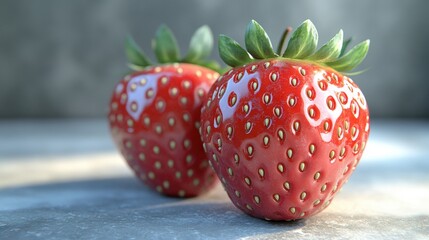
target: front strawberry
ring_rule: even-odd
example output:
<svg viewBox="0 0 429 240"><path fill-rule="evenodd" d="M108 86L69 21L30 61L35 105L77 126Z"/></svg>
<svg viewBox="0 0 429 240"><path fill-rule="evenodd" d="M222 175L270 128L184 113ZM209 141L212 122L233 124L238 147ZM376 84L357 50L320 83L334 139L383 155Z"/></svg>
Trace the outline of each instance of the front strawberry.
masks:
<svg viewBox="0 0 429 240"><path fill-rule="evenodd" d="M309 217L319 212L329 205L334 196L350 176L361 158L369 132L369 114L364 96L356 84L341 72L351 70L362 62L367 52L369 44L368 40L359 44L344 55L342 31L317 51L317 31L308 19L294 32L284 53L281 54L281 44L277 54L273 51L270 40L260 25L253 20L248 26L245 40L247 51L240 47L238 43L224 35L219 37L219 49L221 58L234 69L220 77L212 87L202 109L200 133L207 156L232 201L238 208L255 217L273 220L291 220Z"/></svg>
<svg viewBox="0 0 429 240"><path fill-rule="evenodd" d="M126 48L131 67L136 71L122 79L116 86L111 99L109 117L111 131L114 141L129 165L140 179L149 187L163 194L171 196L190 197L198 195L205 192L214 186L216 179L213 172L208 166L208 162L203 151L202 144L198 133L202 101L214 80L219 76L217 72L201 65L218 69L217 64L204 59L210 54L213 44L213 39L210 29L204 26L197 30L191 41L189 52L184 59L180 59L176 41L170 30L162 25L157 32L153 47L160 65L153 66L130 37L127 42Z"/></svg>

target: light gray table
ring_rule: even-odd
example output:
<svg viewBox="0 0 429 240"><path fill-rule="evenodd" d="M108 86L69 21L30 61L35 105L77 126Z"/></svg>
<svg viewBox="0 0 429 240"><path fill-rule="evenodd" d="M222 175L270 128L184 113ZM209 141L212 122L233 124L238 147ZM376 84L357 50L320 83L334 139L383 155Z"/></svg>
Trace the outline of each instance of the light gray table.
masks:
<svg viewBox="0 0 429 240"><path fill-rule="evenodd" d="M311 219L288 223L274 223L249 217L235 208L220 187L201 197L184 200L162 197L150 191L135 179L114 147L108 134L106 123L102 120L71 120L67 121L0 121L0 239L199 239L418 239L429 239L429 121L373 121L371 134L364 157L351 179L325 211Z"/></svg>

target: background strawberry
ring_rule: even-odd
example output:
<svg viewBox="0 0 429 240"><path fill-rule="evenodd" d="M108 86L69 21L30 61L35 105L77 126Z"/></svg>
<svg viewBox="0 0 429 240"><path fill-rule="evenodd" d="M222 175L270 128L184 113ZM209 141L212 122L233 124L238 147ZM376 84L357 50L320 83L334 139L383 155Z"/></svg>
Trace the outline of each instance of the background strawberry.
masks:
<svg viewBox="0 0 429 240"><path fill-rule="evenodd" d="M213 44L212 34L208 27L204 26L197 30L191 41L190 49L185 58L180 59L177 43L171 31L165 26L160 26L153 43L153 47L158 60L162 64L152 66L149 60L130 37L127 42L126 50L130 63L130 67L136 71L122 79L116 86L111 99L109 117L110 127L114 141L129 165L138 177L151 188L157 191L170 196L190 197L195 196L210 189L216 181L213 171L208 167L208 163L202 148L202 144L198 133L202 101L212 83L219 75L214 69L218 69L218 64L204 59L210 54Z"/></svg>
<svg viewBox="0 0 429 240"><path fill-rule="evenodd" d="M233 203L240 209L253 216L273 220L293 220L311 216L328 206L335 195L350 176L361 158L369 133L369 116L365 98L356 84L342 73L353 69L365 58L369 45L369 40L362 42L344 55L343 36L342 30L316 52L318 37L317 32L311 21L307 20L294 32L283 54L281 43L277 53L273 51L270 40L261 26L253 20L248 26L245 37L246 51L235 41L225 36L219 37L219 49L221 57L226 63L234 68L220 77L212 87L202 110L200 131L207 156ZM285 33L281 42L287 37Z"/></svg>

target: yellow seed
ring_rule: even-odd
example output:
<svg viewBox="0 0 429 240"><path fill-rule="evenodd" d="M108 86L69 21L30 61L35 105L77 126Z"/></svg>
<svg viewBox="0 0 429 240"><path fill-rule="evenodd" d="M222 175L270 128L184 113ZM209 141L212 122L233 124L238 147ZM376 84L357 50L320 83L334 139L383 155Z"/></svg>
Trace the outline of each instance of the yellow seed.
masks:
<svg viewBox="0 0 429 240"><path fill-rule="evenodd" d="M174 87L175 88L171 88L170 91L170 95L173 97L177 95L178 93L178 89Z"/></svg>
<svg viewBox="0 0 429 240"><path fill-rule="evenodd" d="M276 108L274 108L275 115L278 117L280 116L280 110L277 106Z"/></svg>
<svg viewBox="0 0 429 240"><path fill-rule="evenodd" d="M321 172L316 172L314 176L314 179L317 180L319 179L321 174L319 173Z"/></svg>
<svg viewBox="0 0 429 240"><path fill-rule="evenodd" d="M255 202L258 204L260 203L260 197L256 195L254 197Z"/></svg>
<svg viewBox="0 0 429 240"><path fill-rule="evenodd" d="M309 114L312 119L315 115L315 113L314 109L310 108L312 109L309 109Z"/></svg>
<svg viewBox="0 0 429 240"><path fill-rule="evenodd" d="M249 105L247 104L246 103L243 107L243 111L246 113L250 112L249 111Z"/></svg>
<svg viewBox="0 0 429 240"><path fill-rule="evenodd" d="M251 185L251 180L247 177L244 178L246 184L249 186Z"/></svg>
<svg viewBox="0 0 429 240"><path fill-rule="evenodd" d="M279 194L275 194L274 193L273 198L276 202L278 202L280 198Z"/></svg>
<svg viewBox="0 0 429 240"><path fill-rule="evenodd" d="M285 139L284 138L284 131L280 129L279 131L278 129L278 136L280 139L281 140Z"/></svg>
<svg viewBox="0 0 429 240"><path fill-rule="evenodd" d="M174 126L175 122L175 119L173 118L169 118L168 122L171 127Z"/></svg>
<svg viewBox="0 0 429 240"><path fill-rule="evenodd" d="M294 130L297 131L299 130L299 127L300 125L298 121L295 121L294 124Z"/></svg>
<svg viewBox="0 0 429 240"><path fill-rule="evenodd" d="M309 149L310 154L314 154L315 150L315 145L314 144L310 144Z"/></svg>
<svg viewBox="0 0 429 240"><path fill-rule="evenodd" d="M192 155L187 155L186 157L186 161L187 163L191 163L192 161Z"/></svg>
<svg viewBox="0 0 429 240"><path fill-rule="evenodd" d="M162 132L162 127L160 126L156 126L155 129L156 133L161 134Z"/></svg>
<svg viewBox="0 0 429 240"><path fill-rule="evenodd" d="M142 85L142 86L146 84L147 80L145 78L141 78L143 79L140 79L140 85Z"/></svg>
<svg viewBox="0 0 429 240"><path fill-rule="evenodd" d="M248 146L247 150L249 155L252 155L253 153L253 147L252 146Z"/></svg>
<svg viewBox="0 0 429 240"><path fill-rule="evenodd" d="M328 108L331 109L333 108L333 102L330 98L328 101Z"/></svg>
<svg viewBox="0 0 429 240"><path fill-rule="evenodd" d="M234 106L236 102L237 99L236 96L233 96L231 99L231 106Z"/></svg>
<svg viewBox="0 0 429 240"><path fill-rule="evenodd" d="M327 131L329 130L329 124L326 120L326 122L324 122L324 130Z"/></svg>
<svg viewBox="0 0 429 240"><path fill-rule="evenodd" d="M290 190L290 183L286 181L283 185L286 190Z"/></svg>
<svg viewBox="0 0 429 240"><path fill-rule="evenodd" d="M235 190L235 195L238 197L242 196L241 195L239 191Z"/></svg>
<svg viewBox="0 0 429 240"><path fill-rule="evenodd" d="M346 151L345 147L342 147L341 151L340 149L340 157L343 157L345 153L345 149Z"/></svg>
<svg viewBox="0 0 429 240"><path fill-rule="evenodd" d="M270 120L269 118L265 118L264 121L264 126L267 127L269 126Z"/></svg>
<svg viewBox="0 0 429 240"><path fill-rule="evenodd" d="M163 184L164 188L168 189L170 185L171 184L167 181L164 181Z"/></svg>
<svg viewBox="0 0 429 240"><path fill-rule="evenodd" d="M283 164L279 163L277 167L278 171L281 173L285 172L284 171L284 167Z"/></svg>
<svg viewBox="0 0 429 240"><path fill-rule="evenodd" d="M264 145L267 146L269 142L269 137L268 136L264 136L263 141Z"/></svg>
<svg viewBox="0 0 429 240"><path fill-rule="evenodd" d="M335 158L335 151L334 150L330 151L330 152L329 156L331 160Z"/></svg>
<svg viewBox="0 0 429 240"><path fill-rule="evenodd" d="M292 158L293 154L293 150L292 149L288 149L287 152L287 156L290 158Z"/></svg>
<svg viewBox="0 0 429 240"><path fill-rule="evenodd" d="M186 79L183 83L183 87L186 89L188 89L191 85L192 84L188 81Z"/></svg>
<svg viewBox="0 0 429 240"><path fill-rule="evenodd" d="M318 206L316 205L320 204L320 200L318 199L314 201L313 204L314 206Z"/></svg>
<svg viewBox="0 0 429 240"><path fill-rule="evenodd" d="M200 182L200 180L198 179L194 179L193 181L193 185L196 186L198 186Z"/></svg>
<svg viewBox="0 0 429 240"><path fill-rule="evenodd" d="M176 148L176 143L173 139L172 141L170 141L169 145L172 150Z"/></svg>
<svg viewBox="0 0 429 240"><path fill-rule="evenodd" d="M306 192L302 192L300 196L300 199L303 200L305 199L307 195Z"/></svg>
<svg viewBox="0 0 429 240"><path fill-rule="evenodd" d="M231 176L233 176L233 170L230 168L228 168L228 174Z"/></svg>
<svg viewBox="0 0 429 240"><path fill-rule="evenodd" d="M302 173L305 169L305 163L303 162L301 162L299 166L299 169Z"/></svg>
<svg viewBox="0 0 429 240"><path fill-rule="evenodd" d="M258 173L260 176L260 177L264 177L265 172L264 171L262 168L259 168Z"/></svg>
<svg viewBox="0 0 429 240"><path fill-rule="evenodd" d="M270 66L270 62L266 62L265 61L264 66L266 69Z"/></svg>
<svg viewBox="0 0 429 240"><path fill-rule="evenodd" d="M263 97L264 101L265 102L263 103L268 104L270 100L270 96L268 95L264 95L264 99Z"/></svg>
<svg viewBox="0 0 429 240"><path fill-rule="evenodd" d="M216 122L218 126L219 125L221 120L221 116L219 114L216 118Z"/></svg>
<svg viewBox="0 0 429 240"><path fill-rule="evenodd" d="M251 122L247 122L245 126L245 130L248 131L250 130L251 126Z"/></svg>
<svg viewBox="0 0 429 240"><path fill-rule="evenodd" d="M234 160L237 165L239 162L239 158L238 154L234 154Z"/></svg>
<svg viewBox="0 0 429 240"><path fill-rule="evenodd" d="M355 143L354 147L353 148L353 152L356 154L357 153L359 149L358 150L359 146L358 143Z"/></svg>
<svg viewBox="0 0 429 240"><path fill-rule="evenodd" d="M342 128L340 127L339 126L337 132L338 138L341 138L342 136Z"/></svg>
<svg viewBox="0 0 429 240"><path fill-rule="evenodd" d="M180 190L178 193L179 197L184 197L185 195L185 191L184 190Z"/></svg>
<svg viewBox="0 0 429 240"><path fill-rule="evenodd" d="M271 75L271 79L272 81L276 81L278 78L277 74L276 73L272 73Z"/></svg>
<svg viewBox="0 0 429 240"><path fill-rule="evenodd" d="M258 83L257 82L253 82L252 85L253 90L256 90L258 86Z"/></svg>
<svg viewBox="0 0 429 240"><path fill-rule="evenodd" d="M229 138L232 134L232 127L228 126L230 127L227 127L227 131Z"/></svg>
<svg viewBox="0 0 429 240"><path fill-rule="evenodd" d="M344 123L345 130L348 130L349 128L349 122L346 120ZM353 130L352 129L352 131L353 131Z"/></svg>

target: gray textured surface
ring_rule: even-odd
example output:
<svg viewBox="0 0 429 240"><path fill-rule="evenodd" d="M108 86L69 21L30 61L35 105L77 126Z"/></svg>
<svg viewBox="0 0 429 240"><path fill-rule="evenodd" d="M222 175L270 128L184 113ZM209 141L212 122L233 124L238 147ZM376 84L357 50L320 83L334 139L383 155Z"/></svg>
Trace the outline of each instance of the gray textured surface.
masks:
<svg viewBox="0 0 429 240"><path fill-rule="evenodd" d="M100 116L106 112L107 104L114 85L126 71L123 43L126 35L130 32L149 52L150 40L160 23L167 23L176 33L183 53L187 48L190 36L197 27L203 24L211 25L215 35L223 33L243 42L244 29L250 19L254 18L263 25L272 38L273 43L277 42L283 29L288 25L295 27L307 18L312 19L319 31L321 43L326 41L342 27L345 31L345 36L355 36L356 43L367 38L371 38L371 50L361 69L369 68L368 72L352 78L362 87L374 117L429 117L429 108L426 104L429 100L429 83L427 79L429 24L427 13L429 2L418 0L399 1L379 0L346 1L336 0L327 2L306 0L302 1L292 1L272 0L268 1L246 0L229 1L225 0L149 1L128 0L124 1L47 0L43 1L1 0L0 5L0 117L77 117ZM412 89L412 95L404 89Z"/></svg>
<svg viewBox="0 0 429 240"><path fill-rule="evenodd" d="M268 222L247 216L233 206L220 186L203 196L192 199L167 198L150 191L134 178L111 143L104 120L75 121L4 121L0 122L0 209L0 239L186 239L429 239L429 164L428 160L429 121L375 121L372 125L372 133L363 159L349 182L325 211L309 219L295 222Z"/></svg>

